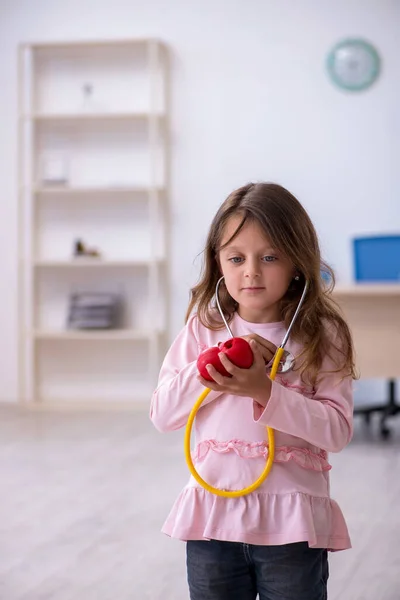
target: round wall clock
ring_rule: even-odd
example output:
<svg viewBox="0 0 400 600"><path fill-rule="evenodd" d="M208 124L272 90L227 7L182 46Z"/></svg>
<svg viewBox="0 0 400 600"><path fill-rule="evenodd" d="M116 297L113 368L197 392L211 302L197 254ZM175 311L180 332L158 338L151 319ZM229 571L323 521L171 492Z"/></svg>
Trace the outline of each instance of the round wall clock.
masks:
<svg viewBox="0 0 400 600"><path fill-rule="evenodd" d="M351 91L361 91L368 88L374 83L378 76L380 71L380 58L378 52L371 44L364 40L360 39L347 39L340 42L329 52L327 60L327 68L332 81L340 88Z"/></svg>

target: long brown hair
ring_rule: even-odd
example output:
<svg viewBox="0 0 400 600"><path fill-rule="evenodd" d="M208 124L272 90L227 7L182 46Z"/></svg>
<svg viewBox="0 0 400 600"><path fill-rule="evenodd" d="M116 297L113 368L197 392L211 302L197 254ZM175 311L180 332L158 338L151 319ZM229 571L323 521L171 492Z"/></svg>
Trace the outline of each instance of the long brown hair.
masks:
<svg viewBox="0 0 400 600"><path fill-rule="evenodd" d="M338 371L355 378L354 353L350 330L331 294L335 284L334 272L321 258L317 234L310 218L301 204L291 193L281 186L273 183L258 183L245 185L231 193L218 210L212 222L205 246L202 272L198 283L191 291L191 297L186 316L186 321L195 308L201 324L210 329L217 330L224 328L223 322L215 308L214 298L216 283L222 275L218 261L218 254L221 248L221 241L226 224L233 215L242 217L242 221L229 242L236 236L246 222L251 221L258 223L272 244L286 256L300 275L299 281L293 281L281 301L281 315L287 328L296 310L306 279L309 285L305 299L291 333L292 338L303 345L301 361L296 360L303 380L315 385L325 354L329 354L335 362ZM221 307L228 321L232 320L237 306L224 285L220 286L219 296ZM321 276L321 271L327 274L330 282L326 283ZM327 336L327 330L333 328L334 335ZM332 337L337 341L332 344Z"/></svg>

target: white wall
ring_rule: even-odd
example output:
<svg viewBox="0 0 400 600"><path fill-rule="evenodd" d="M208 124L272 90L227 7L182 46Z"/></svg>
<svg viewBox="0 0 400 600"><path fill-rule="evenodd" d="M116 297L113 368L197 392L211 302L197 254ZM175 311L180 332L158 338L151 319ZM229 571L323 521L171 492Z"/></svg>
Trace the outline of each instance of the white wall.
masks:
<svg viewBox="0 0 400 600"><path fill-rule="evenodd" d="M397 232L400 228L400 170L395 166L400 154L400 39L399 35L400 3L395 0L338 0L329 3L316 0L146 0L0 0L0 175L2 183L0 206L1 357L0 368L0 399L14 400L17 393L17 278L16 267L17 229L16 50L20 41L154 36L163 39L170 46L172 103L172 171L171 202L172 232L171 283L172 294L171 335L181 326L190 286L195 282L199 261L194 260L201 249L210 219L220 203L233 188L255 178L281 182L300 198L315 221L327 259L334 265L341 281L352 280L350 241L352 235L371 232ZM376 45L383 58L383 73L377 85L367 92L353 95L340 92L329 82L323 67L327 51L340 38L353 35L366 37Z"/></svg>

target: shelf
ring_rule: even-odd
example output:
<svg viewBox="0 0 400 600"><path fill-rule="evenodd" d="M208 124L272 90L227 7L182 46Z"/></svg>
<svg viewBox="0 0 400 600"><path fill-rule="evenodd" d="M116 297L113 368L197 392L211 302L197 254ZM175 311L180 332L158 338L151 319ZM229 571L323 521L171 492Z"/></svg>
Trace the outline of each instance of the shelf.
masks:
<svg viewBox="0 0 400 600"><path fill-rule="evenodd" d="M18 228L19 268L19 349L18 392L20 399L38 407L61 405L72 408L125 405L133 408L140 399L147 404L155 386L165 346L168 323L166 266L168 257L167 228L169 165L169 102L168 49L160 40L150 39L93 40L25 43L19 45L18 69L19 213ZM67 330L71 296L79 293L116 294L121 301L121 329ZM78 240L86 248L99 250L100 256L75 255Z"/></svg>
<svg viewBox="0 0 400 600"><path fill-rule="evenodd" d="M109 194L148 194L154 192L159 193L163 191L163 187L143 186L126 186L117 187L119 186L108 187L104 186L94 187L39 187L33 186L30 188L32 192L38 195L76 195Z"/></svg>
<svg viewBox="0 0 400 600"><path fill-rule="evenodd" d="M158 119L163 119L166 115L159 113L144 112L120 113L104 112L106 113L64 113L23 115L21 118L25 120L48 122L72 122L76 121L80 122L85 121L90 122L95 121L108 121L112 120L121 121L127 121L147 119L155 118Z"/></svg>
<svg viewBox="0 0 400 600"><path fill-rule="evenodd" d="M163 48L164 44L161 40L154 38L135 38L133 39L124 39L116 40L112 39L98 40L85 40L65 41L43 42L38 42L24 43L19 46L22 48L29 48L35 50L49 50L52 52L57 49L88 49L98 47L101 49L117 47L120 48L128 47L136 45L146 45L153 42Z"/></svg>
<svg viewBox="0 0 400 600"><path fill-rule="evenodd" d="M110 260L106 261L102 259L95 259L56 260L37 260L32 263L35 268L53 268L72 269L93 268L97 269L102 268L109 268L138 267L149 266L163 262L160 260L139 260L135 261L121 260Z"/></svg>
<svg viewBox="0 0 400 600"><path fill-rule="evenodd" d="M125 329L116 329L114 330L84 330L52 331L35 331L31 334L34 339L39 340L70 341L116 341L129 340L136 341L153 339L153 337L162 335L163 331L145 331Z"/></svg>

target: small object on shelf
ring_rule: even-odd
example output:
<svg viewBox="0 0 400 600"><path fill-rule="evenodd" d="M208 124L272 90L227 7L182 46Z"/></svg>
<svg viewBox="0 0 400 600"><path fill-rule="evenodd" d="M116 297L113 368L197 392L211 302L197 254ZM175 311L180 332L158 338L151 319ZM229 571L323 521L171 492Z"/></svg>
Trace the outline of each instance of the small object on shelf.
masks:
<svg viewBox="0 0 400 600"><path fill-rule="evenodd" d="M109 112L105 106L98 102L94 98L94 84L88 81L82 84L82 95L83 97L81 110L79 112L87 113L100 114L105 114Z"/></svg>
<svg viewBox="0 0 400 600"><path fill-rule="evenodd" d="M81 255L85 253L85 247L83 242L79 239L75 241L74 255L77 256Z"/></svg>
<svg viewBox="0 0 400 600"><path fill-rule="evenodd" d="M85 82L82 86L82 90L83 98L82 108L84 112L91 112L94 110L93 101L93 84L89 82Z"/></svg>
<svg viewBox="0 0 400 600"><path fill-rule="evenodd" d="M119 327L121 322L122 304L120 297L116 294L100 293L79 293L71 295L70 299L68 319L68 328L77 330L110 329L115 329Z"/></svg>
<svg viewBox="0 0 400 600"><path fill-rule="evenodd" d="M94 248L90 248L86 247L85 243L80 239L77 239L74 244L74 256L77 257L89 257L100 258L101 254L98 250Z"/></svg>
<svg viewBox="0 0 400 600"><path fill-rule="evenodd" d="M84 97L86 102L90 102L90 100L89 100L92 95L93 89L93 84L89 83L91 82L87 82L83 84L82 88Z"/></svg>
<svg viewBox="0 0 400 600"><path fill-rule="evenodd" d="M69 171L68 159L65 153L49 153L44 154L41 159L41 182L43 186L67 186L69 183L68 169Z"/></svg>

